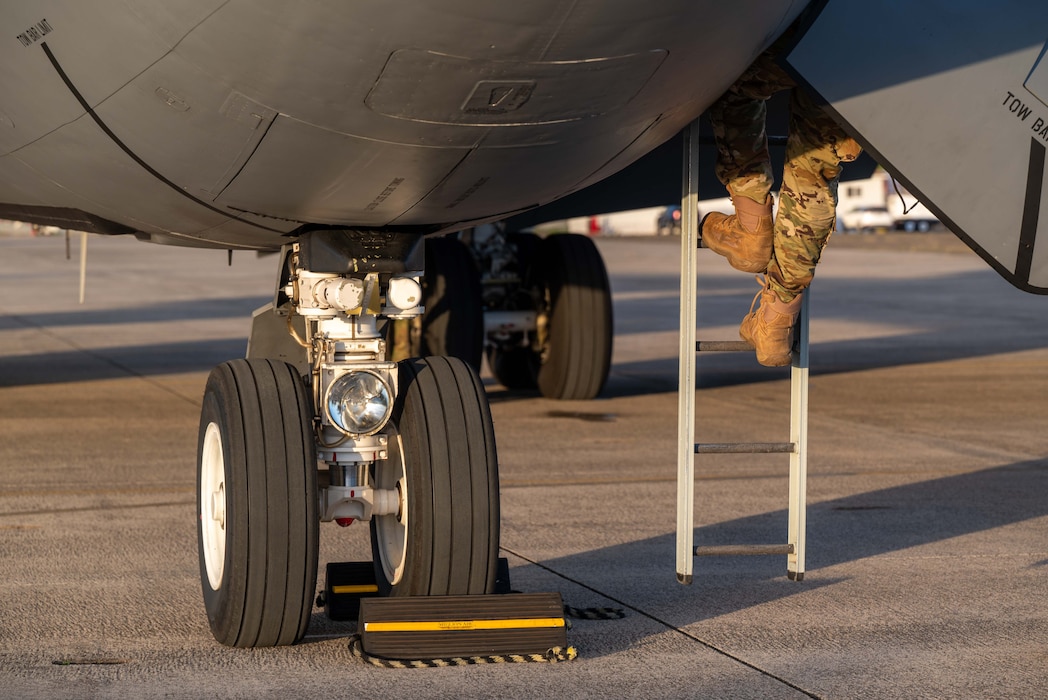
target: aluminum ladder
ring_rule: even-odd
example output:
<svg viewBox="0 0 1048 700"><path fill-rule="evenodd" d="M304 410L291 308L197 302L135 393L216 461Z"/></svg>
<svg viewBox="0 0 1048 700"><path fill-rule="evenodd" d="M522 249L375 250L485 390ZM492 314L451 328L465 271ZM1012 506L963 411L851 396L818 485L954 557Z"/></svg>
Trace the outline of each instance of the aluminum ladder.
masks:
<svg viewBox="0 0 1048 700"><path fill-rule="evenodd" d="M694 557L710 555L787 555L787 576L794 581L803 580L805 554L809 335L808 320L808 292L804 296L796 330L791 373L791 404L790 441L783 443L695 443L696 362L697 352L754 351L743 341L697 341L697 264L700 245L698 207L699 123L697 119L685 132L682 208L678 417L678 455L676 569L678 581L686 585L692 583ZM694 546L695 454L737 454L741 453L760 454L789 453L789 481L787 542L783 544L749 544L706 546Z"/></svg>

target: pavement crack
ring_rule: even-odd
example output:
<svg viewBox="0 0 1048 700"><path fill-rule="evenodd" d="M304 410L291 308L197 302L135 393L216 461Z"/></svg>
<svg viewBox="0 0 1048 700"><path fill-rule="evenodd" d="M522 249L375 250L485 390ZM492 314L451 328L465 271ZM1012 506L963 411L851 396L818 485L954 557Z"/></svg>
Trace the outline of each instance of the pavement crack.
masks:
<svg viewBox="0 0 1048 700"><path fill-rule="evenodd" d="M88 658L68 658L56 659L52 661L53 665L65 666L84 665L120 665L130 663L132 659L124 658L94 657Z"/></svg>
<svg viewBox="0 0 1048 700"><path fill-rule="evenodd" d="M79 507L25 511L0 512L0 518L63 514L64 513L75 513L105 511L128 510L150 508L190 506L195 504L194 500L188 501L175 501L152 503L117 505L104 505Z"/></svg>

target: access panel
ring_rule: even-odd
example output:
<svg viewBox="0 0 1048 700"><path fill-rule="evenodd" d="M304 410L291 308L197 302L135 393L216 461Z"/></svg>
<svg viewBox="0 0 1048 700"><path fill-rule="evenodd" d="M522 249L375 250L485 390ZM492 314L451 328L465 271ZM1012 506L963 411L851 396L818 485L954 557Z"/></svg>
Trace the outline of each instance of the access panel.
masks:
<svg viewBox="0 0 1048 700"><path fill-rule="evenodd" d="M1045 163L1048 146L1048 4L1043 0L955 1L871 0L861 3L827 2L794 48L785 57L790 68L821 97L871 153L946 224L1014 285L1029 292L1048 294L1048 211Z"/></svg>

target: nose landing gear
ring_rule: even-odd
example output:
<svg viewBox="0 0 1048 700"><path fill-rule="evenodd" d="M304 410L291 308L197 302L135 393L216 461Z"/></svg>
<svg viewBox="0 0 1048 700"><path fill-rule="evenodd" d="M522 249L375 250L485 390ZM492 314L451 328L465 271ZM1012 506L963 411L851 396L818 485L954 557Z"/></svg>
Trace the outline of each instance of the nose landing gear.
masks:
<svg viewBox="0 0 1048 700"><path fill-rule="evenodd" d="M499 513L497 462L492 424L484 390L476 372L460 359L443 356L387 362L381 319L414 317L421 313L418 273L403 272L410 247L398 241L399 258L383 258L372 235L355 242L352 232L323 231L318 241L304 240L286 253L277 298L270 308L256 312L248 359L228 361L211 372L203 399L198 447L198 546L204 603L215 639L229 646L261 647L296 643L304 636L315 596L320 521L370 520L375 572L381 593L394 596L469 595L492 592L498 563ZM362 381L339 381L357 374Z"/></svg>

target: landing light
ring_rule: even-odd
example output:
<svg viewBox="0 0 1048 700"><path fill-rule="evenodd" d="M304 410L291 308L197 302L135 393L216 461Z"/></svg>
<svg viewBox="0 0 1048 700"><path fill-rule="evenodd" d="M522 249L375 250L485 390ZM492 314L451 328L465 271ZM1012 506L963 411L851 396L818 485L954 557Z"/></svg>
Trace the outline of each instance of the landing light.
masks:
<svg viewBox="0 0 1048 700"><path fill-rule="evenodd" d="M357 370L346 373L333 382L328 389L326 402L327 412L332 422L339 430L350 435L369 435L382 428L389 418L392 408L392 392L387 382L376 373L366 370Z"/></svg>

